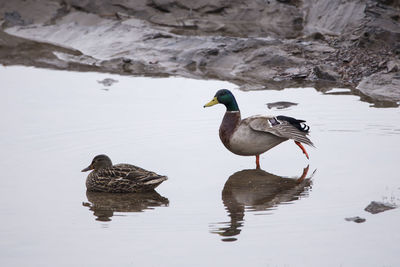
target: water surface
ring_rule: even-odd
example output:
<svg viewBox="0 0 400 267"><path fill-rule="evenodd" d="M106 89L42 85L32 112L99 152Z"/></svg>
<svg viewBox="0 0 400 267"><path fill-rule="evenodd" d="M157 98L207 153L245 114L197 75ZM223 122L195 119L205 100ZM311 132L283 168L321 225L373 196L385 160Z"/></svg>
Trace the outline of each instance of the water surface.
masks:
<svg viewBox="0 0 400 267"><path fill-rule="evenodd" d="M399 208L373 215L363 210L373 200L400 204L400 184L398 166L400 143L400 108L374 108L341 90L325 94L306 88L271 91L241 92L231 83L173 78L154 79L92 73L65 72L21 67L1 67L0 72L1 89L0 108L1 185L0 260L1 266L238 266L248 265L255 266L399 266ZM306 119L312 130L311 137L317 148L307 148L310 156L308 161L293 142L288 141L261 156L262 171L255 171L255 158L232 155L219 141L218 128L225 109L220 105L206 109L202 108L221 87L233 90L244 117L256 114L279 114ZM86 174L79 171L88 165L94 156L101 153L109 155L114 163L131 163L168 176L169 180L160 185L155 193L130 197L86 193L85 184ZM266 104L281 101L299 103L284 109L268 109ZM119 81L107 87L97 82L110 77ZM364 217L366 222L359 224L344 220L354 216Z"/></svg>

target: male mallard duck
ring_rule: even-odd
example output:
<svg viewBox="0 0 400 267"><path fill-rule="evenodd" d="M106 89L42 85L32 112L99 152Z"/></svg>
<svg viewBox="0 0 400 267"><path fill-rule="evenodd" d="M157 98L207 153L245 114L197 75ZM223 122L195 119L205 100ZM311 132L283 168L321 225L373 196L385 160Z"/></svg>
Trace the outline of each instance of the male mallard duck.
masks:
<svg viewBox="0 0 400 267"><path fill-rule="evenodd" d="M222 191L222 200L230 219L230 223L219 224L211 231L222 236L224 241L232 241L237 239L233 237L239 235L245 223L244 217L247 211L269 211L284 203L289 203L300 199L307 196L312 184L311 178L306 178L309 169L308 165L303 171L301 176L296 179L283 177L269 173L259 169L255 170L244 170L237 172L230 176L226 182Z"/></svg>
<svg viewBox="0 0 400 267"><path fill-rule="evenodd" d="M119 193L138 192L151 191L168 178L166 177L130 164L122 164L112 165L111 159L105 155L96 155L91 164L86 168L81 171L84 172L94 170L87 176L86 183L87 190L92 191L102 192Z"/></svg>
<svg viewBox="0 0 400 267"><path fill-rule="evenodd" d="M260 168L259 159L259 155L267 151L288 139L292 139L301 149L308 159L309 157L305 149L301 143L314 146L310 139L306 136L309 132L309 127L304 124L305 120L298 120L292 117L280 116L268 116L256 115L242 120L239 108L234 96L228 89L223 89L218 91L210 102L203 106L208 107L218 104L224 104L227 109L219 129L219 135L222 142L228 150L237 155L250 156L256 156L256 165L258 169Z"/></svg>

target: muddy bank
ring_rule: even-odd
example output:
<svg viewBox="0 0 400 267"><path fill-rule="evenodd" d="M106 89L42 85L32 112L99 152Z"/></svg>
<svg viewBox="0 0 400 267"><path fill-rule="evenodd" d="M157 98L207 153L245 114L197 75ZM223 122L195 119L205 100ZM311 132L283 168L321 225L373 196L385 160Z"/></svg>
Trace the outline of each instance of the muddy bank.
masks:
<svg viewBox="0 0 400 267"><path fill-rule="evenodd" d="M20 64L74 70L92 70L131 75L169 76L174 75L196 78L212 78L234 82L244 90L279 89L286 87L313 86L322 91L335 87L346 86L366 100L382 106L397 106L400 99L400 4L396 1L379 1L367 0L343 2L339 1L294 0L284 1L224 1L154 0L124 1L26 0L0 4L0 16L3 30L0 34L0 63L7 65Z"/></svg>

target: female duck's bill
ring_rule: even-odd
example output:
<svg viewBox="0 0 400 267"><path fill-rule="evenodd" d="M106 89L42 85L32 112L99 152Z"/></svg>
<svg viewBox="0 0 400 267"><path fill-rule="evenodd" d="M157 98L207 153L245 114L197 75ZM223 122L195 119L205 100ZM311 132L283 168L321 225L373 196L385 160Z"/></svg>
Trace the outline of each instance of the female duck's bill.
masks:
<svg viewBox="0 0 400 267"><path fill-rule="evenodd" d="M112 162L110 158L106 155L105 154L101 154L94 157L90 165L82 170L81 172L85 172L91 170L98 170L104 168L112 167Z"/></svg>

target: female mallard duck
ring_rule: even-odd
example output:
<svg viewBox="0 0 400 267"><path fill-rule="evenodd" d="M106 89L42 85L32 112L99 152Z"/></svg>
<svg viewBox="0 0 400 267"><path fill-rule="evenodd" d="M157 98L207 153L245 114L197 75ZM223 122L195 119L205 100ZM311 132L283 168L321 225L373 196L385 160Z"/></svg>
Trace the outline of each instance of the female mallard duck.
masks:
<svg viewBox="0 0 400 267"><path fill-rule="evenodd" d="M246 156L256 156L256 164L258 169L260 168L259 159L259 155L267 151L288 139L292 139L301 149L308 159L309 158L307 152L301 143L314 146L310 139L306 136L309 132L309 127L304 124L305 120L298 120L294 118L283 116L268 116L256 115L242 120L239 108L234 96L228 89L223 89L218 91L212 100L203 107L209 107L220 103L225 105L227 110L220 126L219 135L222 142L228 150L235 154Z"/></svg>
<svg viewBox="0 0 400 267"><path fill-rule="evenodd" d="M151 191L168 178L166 177L130 164L122 164L112 165L111 159L105 155L96 155L91 164L86 168L81 171L84 172L93 170L88 176L86 180L86 186L88 191L106 192L115 193L121 193L138 192Z"/></svg>

